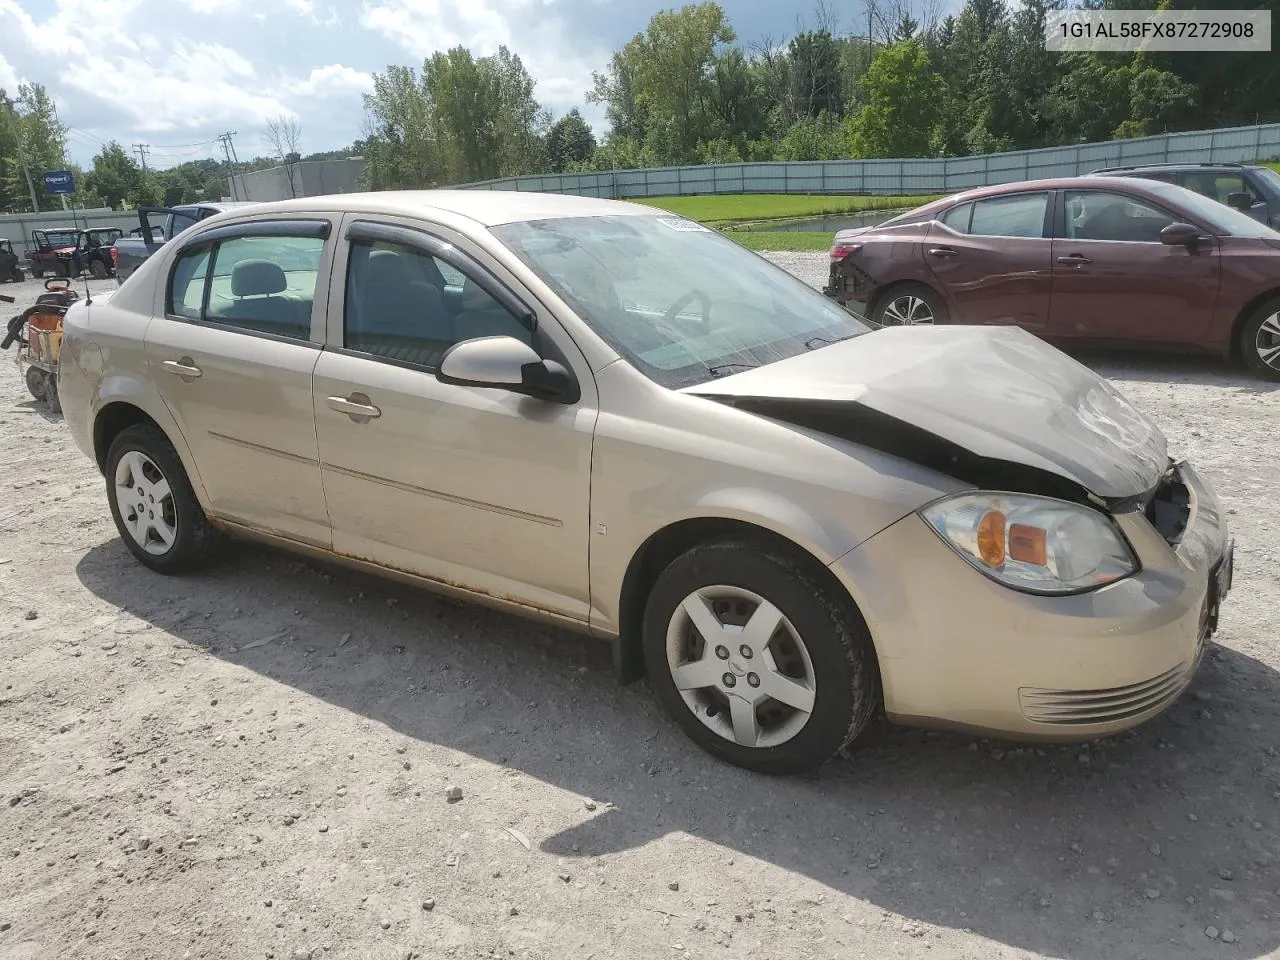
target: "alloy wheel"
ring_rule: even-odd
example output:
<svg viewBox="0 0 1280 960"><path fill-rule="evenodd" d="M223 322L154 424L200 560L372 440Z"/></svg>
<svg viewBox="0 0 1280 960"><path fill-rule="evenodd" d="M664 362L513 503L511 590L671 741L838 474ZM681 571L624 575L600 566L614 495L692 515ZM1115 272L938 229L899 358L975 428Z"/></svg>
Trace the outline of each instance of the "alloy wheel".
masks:
<svg viewBox="0 0 1280 960"><path fill-rule="evenodd" d="M1260 360L1267 366L1280 372L1280 311L1264 319L1258 328L1255 339L1255 349Z"/></svg>
<svg viewBox="0 0 1280 960"><path fill-rule="evenodd" d="M883 313L883 319L889 323L903 325L932 324L935 320L933 311L929 304L921 298L914 295L907 294L893 299L886 307Z"/></svg>
<svg viewBox="0 0 1280 960"><path fill-rule="evenodd" d="M723 738L742 746L769 749L795 738L810 719L814 706L816 678L809 652L795 628L774 604L752 591L724 584L703 587L688 595L675 610L669 622L666 637L667 661L675 686L688 708L704 725Z"/></svg>
<svg viewBox="0 0 1280 960"><path fill-rule="evenodd" d="M148 554L159 556L171 549L177 537L177 523L176 510L169 483L155 463L143 453L133 450L123 455L118 462L115 473L115 490L118 511L126 529L134 541Z"/></svg>

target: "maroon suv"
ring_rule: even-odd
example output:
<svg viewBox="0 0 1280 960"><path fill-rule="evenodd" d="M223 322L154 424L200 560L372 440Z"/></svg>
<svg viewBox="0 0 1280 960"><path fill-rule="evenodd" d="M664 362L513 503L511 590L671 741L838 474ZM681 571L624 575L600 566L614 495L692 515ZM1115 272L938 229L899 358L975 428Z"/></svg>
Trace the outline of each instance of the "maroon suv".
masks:
<svg viewBox="0 0 1280 960"><path fill-rule="evenodd" d="M828 295L882 324L947 323L1017 325L1059 343L1143 344L1242 357L1254 372L1280 380L1280 233L1244 214L1180 186L1146 180L1087 176L1007 184L968 191L917 208L874 227L838 232L832 247Z"/></svg>

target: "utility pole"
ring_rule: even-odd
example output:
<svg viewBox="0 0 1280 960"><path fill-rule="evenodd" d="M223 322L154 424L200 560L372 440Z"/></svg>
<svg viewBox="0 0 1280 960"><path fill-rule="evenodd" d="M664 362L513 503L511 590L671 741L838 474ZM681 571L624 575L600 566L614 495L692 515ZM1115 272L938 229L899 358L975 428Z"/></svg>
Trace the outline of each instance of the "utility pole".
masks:
<svg viewBox="0 0 1280 960"><path fill-rule="evenodd" d="M140 144L136 143L131 145L135 153L139 156L141 163L141 168L144 176L148 173L147 160L147 155L150 149L150 144Z"/></svg>
<svg viewBox="0 0 1280 960"><path fill-rule="evenodd" d="M247 194L242 181L241 190L237 191L235 179L236 175L236 166L238 162L238 157L233 163L234 147L231 139L236 135L236 131L228 131L214 138L221 142L229 173L229 179L233 200L243 199L247 200ZM246 193L243 198L238 196L238 192Z"/></svg>

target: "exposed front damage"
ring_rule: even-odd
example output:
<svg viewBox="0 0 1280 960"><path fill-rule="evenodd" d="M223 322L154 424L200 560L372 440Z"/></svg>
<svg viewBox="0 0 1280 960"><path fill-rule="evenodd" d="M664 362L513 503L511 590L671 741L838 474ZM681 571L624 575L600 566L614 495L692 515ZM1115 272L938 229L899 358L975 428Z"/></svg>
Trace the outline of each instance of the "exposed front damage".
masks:
<svg viewBox="0 0 1280 960"><path fill-rule="evenodd" d="M1142 501L1145 506L1172 469L1164 436L1105 380L1066 355L1018 328L955 327L887 328L760 368L685 389L753 413L901 457L982 489L1037 494L1114 510ZM1160 503L1160 517L1177 508Z"/></svg>

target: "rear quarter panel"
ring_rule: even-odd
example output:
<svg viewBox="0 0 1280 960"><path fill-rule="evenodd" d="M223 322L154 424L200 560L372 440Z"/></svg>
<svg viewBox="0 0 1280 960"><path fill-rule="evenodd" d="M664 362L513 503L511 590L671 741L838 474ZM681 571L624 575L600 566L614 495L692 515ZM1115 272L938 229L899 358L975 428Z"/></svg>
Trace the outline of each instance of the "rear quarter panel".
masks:
<svg viewBox="0 0 1280 960"><path fill-rule="evenodd" d="M928 229L928 223L884 229L851 238L851 242L861 244L861 249L836 266L835 271L849 278L847 289L849 303L861 308L863 312L871 309L881 291L898 282L924 282L936 288L937 284L932 282L923 258L923 245Z"/></svg>

